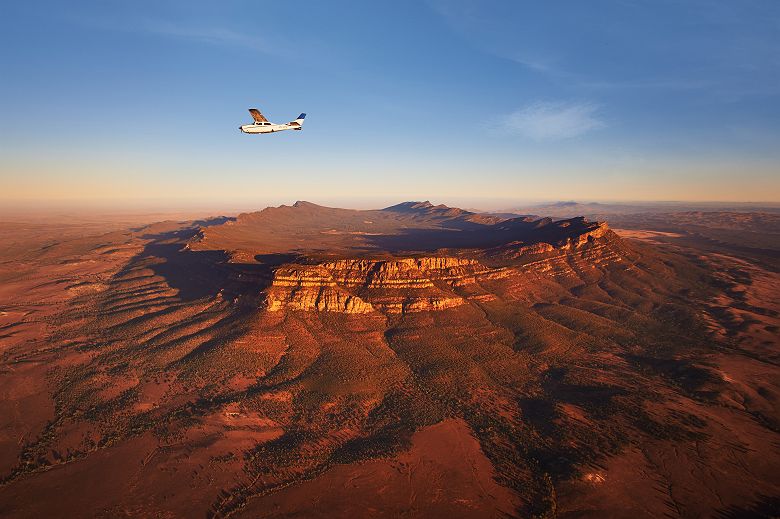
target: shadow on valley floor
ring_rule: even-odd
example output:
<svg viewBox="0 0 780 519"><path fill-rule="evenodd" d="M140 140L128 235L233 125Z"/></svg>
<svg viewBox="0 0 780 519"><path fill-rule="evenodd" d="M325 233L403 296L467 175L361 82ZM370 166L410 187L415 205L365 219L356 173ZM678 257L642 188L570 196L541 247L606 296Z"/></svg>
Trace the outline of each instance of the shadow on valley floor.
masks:
<svg viewBox="0 0 780 519"><path fill-rule="evenodd" d="M296 254L287 254L280 253L276 254L258 254L253 257L259 263L257 270L258 272L268 270L274 267L280 266L286 263L303 262L306 259Z"/></svg>
<svg viewBox="0 0 780 519"><path fill-rule="evenodd" d="M206 218L199 220L195 220L188 222L175 222L171 220L152 223L130 228L128 230L135 233L141 233L146 231L149 237L162 232L158 229L169 225L173 225L180 229L185 224L189 224L188 227L201 228L221 225L230 222L236 221L236 217L230 217L221 216L217 217Z"/></svg>
<svg viewBox="0 0 780 519"><path fill-rule="evenodd" d="M178 298L185 302L214 297L221 292L229 299L241 296L256 296L269 286L273 278L273 273L276 268L286 263L307 261L297 254L260 254L255 256L256 264L229 263L230 255L224 251L195 251L185 247L198 231L195 227L143 236L151 240L140 254L133 258L118 276L123 276L143 265L165 280L170 287L178 291Z"/></svg>
<svg viewBox="0 0 780 519"><path fill-rule="evenodd" d="M215 296L226 284L230 275L230 270L224 266L228 259L227 254L221 251L191 251L185 248L187 241L197 234L197 227L145 235L142 237L151 240L138 255L133 258L117 275L119 279L141 266L144 266L163 278L170 287L177 290L179 298L183 301L191 301L202 298Z"/></svg>
<svg viewBox="0 0 780 519"><path fill-rule="evenodd" d="M260 265L235 265L229 263L229 255L224 251L193 251L186 247L189 241L196 236L202 227L220 225L236 219L225 216L192 222L188 227L167 228L164 224L148 226L140 229L143 233L140 237L149 241L141 252L131 259L115 276L116 280L127 278L140 269L147 268L162 278L168 286L177 291L177 298L183 302L190 302L198 299L215 297L219 292L225 292L227 297L234 297L252 292L259 292L270 283L272 267L285 262L286 258L281 258L277 261L265 261Z"/></svg>

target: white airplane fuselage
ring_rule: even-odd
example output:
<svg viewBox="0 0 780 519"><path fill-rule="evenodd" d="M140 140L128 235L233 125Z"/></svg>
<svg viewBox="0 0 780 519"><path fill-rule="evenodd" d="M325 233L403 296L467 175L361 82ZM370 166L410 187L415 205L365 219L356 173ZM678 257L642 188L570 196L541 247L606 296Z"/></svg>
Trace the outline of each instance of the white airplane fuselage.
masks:
<svg viewBox="0 0 780 519"><path fill-rule="evenodd" d="M270 133L288 130L302 130L302 125L282 124L276 124L268 122L261 122L259 123L255 123L239 126L240 130L244 133L252 134L261 133Z"/></svg>

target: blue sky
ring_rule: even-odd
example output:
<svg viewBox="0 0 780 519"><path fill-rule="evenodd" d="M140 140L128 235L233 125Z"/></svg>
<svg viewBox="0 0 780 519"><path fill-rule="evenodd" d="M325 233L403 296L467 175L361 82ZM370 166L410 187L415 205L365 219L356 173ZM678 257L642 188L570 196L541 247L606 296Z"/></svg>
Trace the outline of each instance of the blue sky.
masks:
<svg viewBox="0 0 780 519"><path fill-rule="evenodd" d="M341 2L133 2L105 0L90 2L7 2L0 12L0 111L0 176L5 200L159 201L172 204L215 202L252 204L300 199L360 206L412 198L482 205L513 200L701 200L780 201L780 1L635 0L546 2L445 1ZM272 121L286 122L307 111L305 131L262 136L240 135L238 126L250 121L246 108L259 107Z"/></svg>

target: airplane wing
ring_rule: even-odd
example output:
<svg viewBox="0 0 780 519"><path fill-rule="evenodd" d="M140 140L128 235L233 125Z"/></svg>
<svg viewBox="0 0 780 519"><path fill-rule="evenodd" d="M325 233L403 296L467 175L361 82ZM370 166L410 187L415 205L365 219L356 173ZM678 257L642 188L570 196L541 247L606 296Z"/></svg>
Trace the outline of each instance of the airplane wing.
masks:
<svg viewBox="0 0 780 519"><path fill-rule="evenodd" d="M249 112L252 116L255 122L268 122L268 121L262 113L258 110L254 108L250 108Z"/></svg>

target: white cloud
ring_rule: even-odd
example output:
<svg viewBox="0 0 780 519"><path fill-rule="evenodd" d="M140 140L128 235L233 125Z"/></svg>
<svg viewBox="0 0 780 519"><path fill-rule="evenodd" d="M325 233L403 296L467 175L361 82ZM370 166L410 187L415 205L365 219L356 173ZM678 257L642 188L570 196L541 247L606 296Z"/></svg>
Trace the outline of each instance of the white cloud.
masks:
<svg viewBox="0 0 780 519"><path fill-rule="evenodd" d="M506 131L536 140L553 140L571 138L604 127L605 123L598 117L598 106L591 103L549 102L536 102L505 116L501 121L501 125Z"/></svg>

